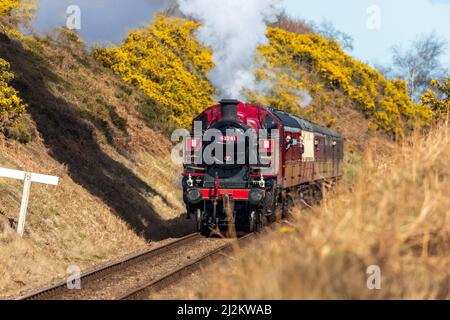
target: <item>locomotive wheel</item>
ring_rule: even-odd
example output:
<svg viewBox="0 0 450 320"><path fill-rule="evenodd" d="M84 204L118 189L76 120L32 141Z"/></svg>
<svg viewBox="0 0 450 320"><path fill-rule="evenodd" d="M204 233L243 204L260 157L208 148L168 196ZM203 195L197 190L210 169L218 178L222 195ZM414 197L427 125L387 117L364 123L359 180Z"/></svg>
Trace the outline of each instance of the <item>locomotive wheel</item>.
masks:
<svg viewBox="0 0 450 320"><path fill-rule="evenodd" d="M267 216L267 219L269 223L275 223L277 219L276 218L276 213L273 213L269 216Z"/></svg>
<svg viewBox="0 0 450 320"><path fill-rule="evenodd" d="M210 229L207 225L202 224L202 226L200 232L202 236L206 237L210 237L212 231Z"/></svg>
<svg viewBox="0 0 450 320"><path fill-rule="evenodd" d="M280 220L282 213L280 211L282 210L278 204L277 206L275 206L272 212L272 214L266 217L269 223L274 223Z"/></svg>
<svg viewBox="0 0 450 320"><path fill-rule="evenodd" d="M257 225L256 216L256 212L254 211L252 211L249 217L249 232L255 232L256 230Z"/></svg>
<svg viewBox="0 0 450 320"><path fill-rule="evenodd" d="M211 231L208 226L203 223L203 214L201 210L199 208L196 213L196 219L197 225L196 223L197 231L197 232L202 233L200 234L206 237L209 237L211 233Z"/></svg>
<svg viewBox="0 0 450 320"><path fill-rule="evenodd" d="M322 184L318 184L315 186L314 193L314 202L317 206L318 205L322 202L323 198Z"/></svg>
<svg viewBox="0 0 450 320"><path fill-rule="evenodd" d="M203 226L205 227L202 227L201 234L202 236L206 237L210 237L211 233L211 231L207 226Z"/></svg>
<svg viewBox="0 0 450 320"><path fill-rule="evenodd" d="M264 216L262 212L261 211L257 212L254 211L250 214L249 219L249 232L254 233L252 232L258 233L262 231L264 224Z"/></svg>
<svg viewBox="0 0 450 320"><path fill-rule="evenodd" d="M262 212L258 212L256 216L256 224L255 231L256 233L260 233L262 231L264 222L264 217Z"/></svg>
<svg viewBox="0 0 450 320"><path fill-rule="evenodd" d="M291 215L291 211L294 206L294 201L292 197L288 195L284 200L283 205L282 214L282 218L285 219L289 218Z"/></svg>
<svg viewBox="0 0 450 320"><path fill-rule="evenodd" d="M200 209L197 209L196 216L196 222L197 232L201 232L203 224L203 215Z"/></svg>

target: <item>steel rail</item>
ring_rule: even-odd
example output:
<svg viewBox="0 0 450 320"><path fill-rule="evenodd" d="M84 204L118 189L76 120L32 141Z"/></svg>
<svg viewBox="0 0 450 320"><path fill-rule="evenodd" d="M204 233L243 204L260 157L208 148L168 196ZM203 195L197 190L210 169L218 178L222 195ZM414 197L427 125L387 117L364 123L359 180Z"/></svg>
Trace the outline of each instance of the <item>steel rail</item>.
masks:
<svg viewBox="0 0 450 320"><path fill-rule="evenodd" d="M206 266L224 257L225 254L234 252L233 251L237 242L231 242L220 247L180 267L175 270L168 273L155 280L152 280L120 297L116 298L116 300L146 300L153 294L157 293L205 266ZM258 236L257 234L249 234L240 238L236 239L239 247L240 248L247 244Z"/></svg>
<svg viewBox="0 0 450 320"><path fill-rule="evenodd" d="M106 277L130 267L165 253L176 248L190 243L203 237L198 233L194 233L161 246L132 255L126 257L119 260L97 268L92 271L81 275L80 279L83 284L87 283ZM56 299L58 295L61 295L70 291L70 290L67 286L67 281L64 281L57 284L39 290L18 298L17 300L41 300ZM80 294L83 293L81 289Z"/></svg>

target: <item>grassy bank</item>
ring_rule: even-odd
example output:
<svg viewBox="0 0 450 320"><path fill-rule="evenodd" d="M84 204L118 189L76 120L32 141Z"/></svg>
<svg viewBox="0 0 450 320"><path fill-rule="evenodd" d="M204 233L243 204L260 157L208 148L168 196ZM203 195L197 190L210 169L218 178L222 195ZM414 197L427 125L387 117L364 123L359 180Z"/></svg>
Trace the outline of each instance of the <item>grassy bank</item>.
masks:
<svg viewBox="0 0 450 320"><path fill-rule="evenodd" d="M371 145L365 154L361 168L351 184L342 186L333 194L328 194L322 206L304 211L296 210L294 220L290 226L281 228L249 250L242 251L229 265L222 267L202 291L191 291L188 296L192 298L231 299L423 299L450 299L449 285L450 281L450 129L445 125L423 136L418 134L395 146L388 155L380 155L377 144ZM380 267L382 290L368 290L367 285L367 268L373 265Z"/></svg>

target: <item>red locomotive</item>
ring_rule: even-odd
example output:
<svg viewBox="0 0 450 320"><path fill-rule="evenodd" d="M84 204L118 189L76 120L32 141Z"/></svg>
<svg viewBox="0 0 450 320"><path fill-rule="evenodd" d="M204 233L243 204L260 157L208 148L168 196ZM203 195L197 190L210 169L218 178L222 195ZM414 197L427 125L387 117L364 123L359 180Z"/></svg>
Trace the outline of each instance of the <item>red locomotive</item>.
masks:
<svg viewBox="0 0 450 320"><path fill-rule="evenodd" d="M183 180L184 201L187 207L188 217L194 215L197 221L198 230L208 236L213 228L227 228L231 222L239 229L251 232L260 230L266 221L273 221L286 215L294 195L299 194L303 199L320 196L323 182L335 181L343 175L343 137L337 133L294 116L274 109L240 102L236 100L222 100L218 105L208 108L194 120L192 136L186 140Z"/></svg>

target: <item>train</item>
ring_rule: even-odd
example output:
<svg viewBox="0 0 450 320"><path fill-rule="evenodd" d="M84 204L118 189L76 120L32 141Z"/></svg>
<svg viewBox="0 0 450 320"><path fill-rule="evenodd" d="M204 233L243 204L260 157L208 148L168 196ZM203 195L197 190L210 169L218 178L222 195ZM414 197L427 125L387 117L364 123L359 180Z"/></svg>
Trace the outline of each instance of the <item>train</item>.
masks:
<svg viewBox="0 0 450 320"><path fill-rule="evenodd" d="M245 103L234 99L224 99L217 104L208 108L193 120L192 129L184 144L184 168L182 176L183 196L187 211L187 218L195 218L198 231L209 237L213 230L229 229L231 225L237 230L249 232L258 232L267 224L286 217L297 199L305 203L309 203L320 200L324 186L329 186L340 180L343 175L344 139L342 135L334 131L274 108Z"/></svg>

